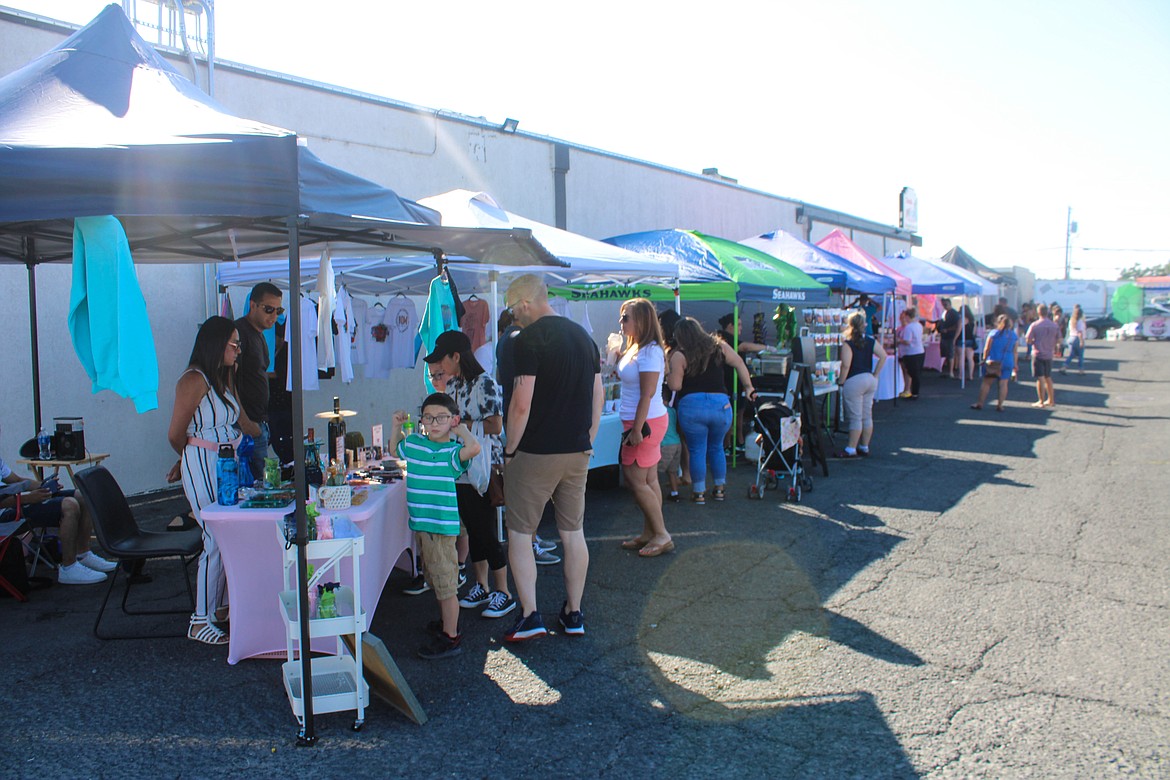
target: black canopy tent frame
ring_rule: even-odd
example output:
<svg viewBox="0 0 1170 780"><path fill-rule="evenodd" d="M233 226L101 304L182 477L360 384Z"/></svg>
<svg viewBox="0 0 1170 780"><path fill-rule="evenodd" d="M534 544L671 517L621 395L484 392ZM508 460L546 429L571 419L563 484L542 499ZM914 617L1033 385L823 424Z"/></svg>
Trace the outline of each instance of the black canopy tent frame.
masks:
<svg viewBox="0 0 1170 780"><path fill-rule="evenodd" d="M563 265L524 230L440 228L437 213L372 182L327 165L300 144L294 132L232 116L168 65L138 34L117 5L109 5L87 25L42 56L0 80L0 263L24 264L28 272L35 424L41 425L35 267L40 263L72 261L74 218L115 214L125 231L135 262L189 263L288 257L290 278L300 278L300 248L325 242L383 254L449 254L492 263ZM303 721L296 743L308 746L316 741L312 704L312 682L306 590L306 516L303 502L296 503ZM303 386L299 372L293 372L293 426L304 431ZM305 485L303 439L294 437L296 495ZM301 361L299 306L290 311L292 360Z"/></svg>
<svg viewBox="0 0 1170 780"><path fill-rule="evenodd" d="M312 245L325 241L344 246L348 240L357 246L377 247L383 252L431 253L440 271L446 261L446 254L434 241L445 236L468 253L484 248L498 262L502 253L513 252L518 265L529 265L536 260L557 268L567 265L550 255L523 229L496 230L400 225L393 231L381 232L370 227L369 220L356 220L349 230L338 227L326 229L313 225L310 219L299 215L287 217L284 236L265 251L256 250L252 256L271 258L276 251L287 251L289 278L300 278L301 235L307 234ZM307 587L307 517L304 503L298 500L295 504L297 528L300 641L302 669L303 724L297 738L297 745L308 746L316 742L312 697L312 684ZM72 252L41 255L37 252L37 232L29 222L13 225L0 223L0 238L20 235L28 271L31 363L36 429L40 427L39 337L37 319L35 270L39 262L72 262ZM291 372L293 430L305 431L303 403L303 379L299 372ZM300 365L303 348L300 337L300 307L289 308L290 348L292 365ZM302 495L306 483L304 440L294 435L294 477L295 495ZM274 219L259 220L259 231L275 239ZM162 234L138 247L149 246L156 252L160 251ZM221 262L230 259L211 252L204 256L204 262ZM247 223L233 223L232 229L221 226L220 231L247 228ZM60 242L60 234L39 233ZM179 255L194 260L194 256L180 251Z"/></svg>

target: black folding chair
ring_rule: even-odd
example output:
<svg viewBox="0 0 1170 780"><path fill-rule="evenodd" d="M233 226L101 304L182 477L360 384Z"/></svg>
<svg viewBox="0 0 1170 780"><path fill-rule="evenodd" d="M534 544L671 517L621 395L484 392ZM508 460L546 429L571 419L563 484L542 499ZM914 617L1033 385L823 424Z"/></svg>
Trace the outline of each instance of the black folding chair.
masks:
<svg viewBox="0 0 1170 780"><path fill-rule="evenodd" d="M76 487L89 509L98 543L106 557L123 562L136 562L162 558L178 558L190 603L188 608L164 610L133 610L126 608L130 591L135 582L133 577L126 578L121 606L123 613L135 616L191 613L195 608L195 600L187 567L202 551L202 532L199 527L175 532L152 532L140 528L119 485L105 467L95 466L76 473L74 479ZM186 627L181 634L103 635L99 629L108 601L123 567L119 566L110 578L110 585L94 625L93 632L99 639L130 639L176 637L186 636Z"/></svg>

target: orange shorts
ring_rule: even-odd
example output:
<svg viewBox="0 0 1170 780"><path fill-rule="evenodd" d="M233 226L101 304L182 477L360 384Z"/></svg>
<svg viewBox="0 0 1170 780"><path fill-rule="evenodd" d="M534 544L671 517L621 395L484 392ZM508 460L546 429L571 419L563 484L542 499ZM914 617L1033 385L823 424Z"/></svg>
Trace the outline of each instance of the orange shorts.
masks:
<svg viewBox="0 0 1170 780"><path fill-rule="evenodd" d="M620 463L627 466L636 464L643 468L654 468L661 458L661 443L666 433L669 422L669 415L663 415L657 418L647 420L650 430L650 434L643 438L642 442L635 446L626 445L624 439L620 449ZM633 420L623 420L623 431L630 431L633 426Z"/></svg>

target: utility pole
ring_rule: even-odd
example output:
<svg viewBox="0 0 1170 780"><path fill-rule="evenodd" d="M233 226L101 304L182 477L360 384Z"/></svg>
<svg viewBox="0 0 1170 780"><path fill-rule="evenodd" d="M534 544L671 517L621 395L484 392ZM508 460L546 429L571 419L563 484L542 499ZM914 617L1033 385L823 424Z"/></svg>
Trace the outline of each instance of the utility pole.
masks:
<svg viewBox="0 0 1170 780"><path fill-rule="evenodd" d="M1071 205L1067 211L1066 234L1065 261L1064 279L1069 281L1071 269L1071 236L1077 232L1077 224L1071 220Z"/></svg>

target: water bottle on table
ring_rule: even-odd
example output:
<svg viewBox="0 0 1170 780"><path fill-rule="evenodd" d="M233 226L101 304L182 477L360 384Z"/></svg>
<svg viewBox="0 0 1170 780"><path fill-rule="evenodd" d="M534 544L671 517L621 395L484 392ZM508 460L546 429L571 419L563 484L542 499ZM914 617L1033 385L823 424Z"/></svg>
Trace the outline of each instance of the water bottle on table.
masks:
<svg viewBox="0 0 1170 780"><path fill-rule="evenodd" d="M217 503L224 506L232 506L238 503L239 478L238 473L238 467L234 447L230 444L221 444L218 452L219 456L217 462Z"/></svg>
<svg viewBox="0 0 1170 780"><path fill-rule="evenodd" d="M52 456L51 449L51 437L43 427L39 431L37 435L38 455L38 459L44 461L51 460Z"/></svg>

